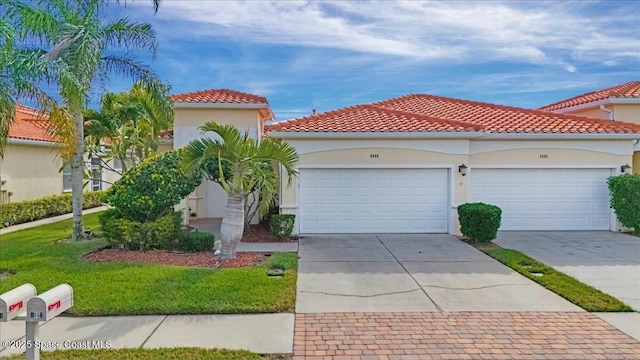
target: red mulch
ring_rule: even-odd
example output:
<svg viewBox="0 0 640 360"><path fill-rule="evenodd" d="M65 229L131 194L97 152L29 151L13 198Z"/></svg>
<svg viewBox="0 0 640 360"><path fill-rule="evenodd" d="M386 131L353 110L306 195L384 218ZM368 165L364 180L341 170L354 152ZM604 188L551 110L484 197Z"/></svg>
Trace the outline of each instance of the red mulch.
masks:
<svg viewBox="0 0 640 360"><path fill-rule="evenodd" d="M209 252L189 253L152 250L144 252L138 251L115 249L104 249L86 255L83 259L94 262L119 262L150 263L167 265L197 267L218 268L236 268L252 266L261 263L269 257L265 253L257 252L250 252L236 253L236 259L226 260L217 259L213 252Z"/></svg>
<svg viewBox="0 0 640 360"><path fill-rule="evenodd" d="M270 232L268 221L255 225L251 225L251 230L249 234L243 236L241 241L247 243L256 243L279 242L297 242L297 238L293 237L289 239L280 239L272 235Z"/></svg>

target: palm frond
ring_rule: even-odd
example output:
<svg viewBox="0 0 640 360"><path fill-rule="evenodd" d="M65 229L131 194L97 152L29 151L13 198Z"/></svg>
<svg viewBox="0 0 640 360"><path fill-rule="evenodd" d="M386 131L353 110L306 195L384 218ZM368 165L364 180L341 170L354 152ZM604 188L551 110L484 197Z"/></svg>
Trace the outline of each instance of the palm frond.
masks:
<svg viewBox="0 0 640 360"><path fill-rule="evenodd" d="M141 49L149 51L155 57L157 50L157 46L156 33L150 24L133 22L125 18L123 19L117 19L109 23L103 27L104 40L107 47L113 47L129 51Z"/></svg>

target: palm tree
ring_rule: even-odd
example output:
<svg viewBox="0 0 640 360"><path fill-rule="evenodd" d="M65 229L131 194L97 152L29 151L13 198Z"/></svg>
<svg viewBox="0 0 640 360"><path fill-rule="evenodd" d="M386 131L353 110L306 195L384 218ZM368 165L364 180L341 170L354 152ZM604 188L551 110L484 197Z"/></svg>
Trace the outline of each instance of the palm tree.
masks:
<svg viewBox="0 0 640 360"><path fill-rule="evenodd" d="M35 0L29 1L5 0L7 17L16 30L16 43L21 43L18 53L36 58L47 65L43 71L28 78L34 84L45 82L55 87L57 97L61 99L61 110L50 113L52 132L64 146L62 156L70 158L73 205L73 226L72 239L77 240L82 239L82 204L84 149L84 106L88 101L90 93L97 85L104 84L112 72L139 80L149 91L159 95L167 92L166 87L149 68L129 55L133 52L146 51L155 56L157 43L155 33L150 24L133 22L127 19L116 19L105 23L101 21L102 11L108 6L109 0L68 1L60 0Z"/></svg>
<svg viewBox="0 0 640 360"><path fill-rule="evenodd" d="M154 94L150 92L140 83L136 83L128 93L107 93L102 97L99 111L89 110L85 112L85 144L89 153L96 155L106 155L106 159L116 158L122 162L122 171L126 172L128 164L135 165L149 156L158 151L159 136L161 131L170 128L173 124L174 114L171 101L167 92L161 99L154 98ZM107 150L105 154L101 151L103 147ZM103 158L103 165L107 165Z"/></svg>
<svg viewBox="0 0 640 360"><path fill-rule="evenodd" d="M245 199L256 189L260 190L262 197L275 197L277 187L264 190L265 186L269 185L273 186L273 169L269 166L265 167L265 162L280 165L286 170L289 184L297 172L294 168L298 161L298 156L294 148L287 143L277 139L266 138L261 141L249 137L248 133L243 134L235 127L231 125L223 125L213 122L209 122L200 127L201 132L214 132L220 139L203 138L191 141L183 150L183 166L189 171L195 171L202 168L204 164L212 159L217 159L219 177L219 183L228 195L228 199L225 213L221 226L221 258L226 259L234 258L236 248L242 237L244 228L245 206ZM223 169L226 165L231 167L231 177L227 178ZM264 206L268 207L271 202L266 201Z"/></svg>

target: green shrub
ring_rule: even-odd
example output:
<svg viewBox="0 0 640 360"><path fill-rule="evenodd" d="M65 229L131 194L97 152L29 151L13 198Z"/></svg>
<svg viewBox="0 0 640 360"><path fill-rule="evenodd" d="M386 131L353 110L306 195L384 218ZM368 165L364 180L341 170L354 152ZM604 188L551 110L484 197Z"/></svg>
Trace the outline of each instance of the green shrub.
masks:
<svg viewBox="0 0 640 360"><path fill-rule="evenodd" d="M194 252L211 251L214 249L215 238L213 234L205 232L192 232L186 233L182 232L178 237L177 248L182 251L190 252Z"/></svg>
<svg viewBox="0 0 640 360"><path fill-rule="evenodd" d="M181 199L192 193L197 186L203 181L202 173L187 174L181 166L181 160L178 151L170 151L165 153L153 155L129 170L108 190L105 196L105 201L117 209L122 217L139 222L145 222L154 220L167 214L173 212L173 206L179 203Z"/></svg>
<svg viewBox="0 0 640 360"><path fill-rule="evenodd" d="M611 197L610 203L616 214L620 222L626 227L633 228L636 235L640 235L640 174L625 174L608 178L608 185Z"/></svg>
<svg viewBox="0 0 640 360"><path fill-rule="evenodd" d="M131 220L121 216L117 209L110 209L101 214L100 219L101 228L104 236L112 246L133 250L166 249L171 243L177 239L181 231L182 219L182 214L179 212L172 212L162 216L155 220L142 222Z"/></svg>
<svg viewBox="0 0 640 360"><path fill-rule="evenodd" d="M285 239L290 237L292 233L294 225L295 219L295 215L291 214L275 214L271 215L270 224L270 230L271 234L281 239Z"/></svg>
<svg viewBox="0 0 640 360"><path fill-rule="evenodd" d="M18 224L42 219L54 216L70 213L72 212L72 196L70 192L65 194L49 196L33 200L28 200L4 204L0 204L0 223L9 222L9 224ZM84 192L83 199L83 208L85 209L97 207L102 205L102 198L104 195L104 191Z"/></svg>
<svg viewBox="0 0 640 360"><path fill-rule="evenodd" d="M482 203L466 203L458 206L458 212L461 229L462 234L467 238L477 242L488 242L496 238L498 230L501 224L501 219L502 211L498 206Z"/></svg>

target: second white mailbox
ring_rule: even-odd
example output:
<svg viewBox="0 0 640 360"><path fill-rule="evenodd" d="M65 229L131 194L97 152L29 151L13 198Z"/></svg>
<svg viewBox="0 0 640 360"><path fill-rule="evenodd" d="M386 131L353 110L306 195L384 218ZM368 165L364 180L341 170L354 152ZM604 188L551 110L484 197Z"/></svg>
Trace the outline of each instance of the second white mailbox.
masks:
<svg viewBox="0 0 640 360"><path fill-rule="evenodd" d="M71 286L67 284L61 284L37 296L30 299L27 304L27 314L26 321L34 322L41 321L47 321L52 319L73 306L73 290Z"/></svg>

